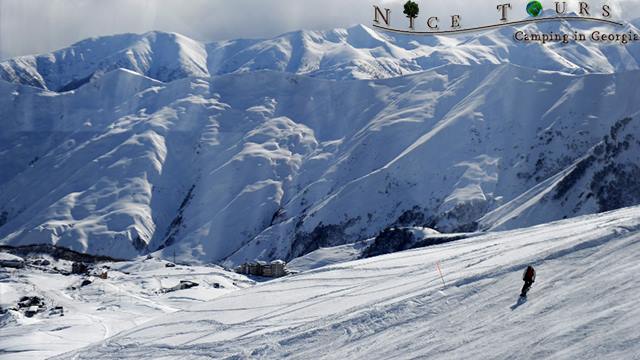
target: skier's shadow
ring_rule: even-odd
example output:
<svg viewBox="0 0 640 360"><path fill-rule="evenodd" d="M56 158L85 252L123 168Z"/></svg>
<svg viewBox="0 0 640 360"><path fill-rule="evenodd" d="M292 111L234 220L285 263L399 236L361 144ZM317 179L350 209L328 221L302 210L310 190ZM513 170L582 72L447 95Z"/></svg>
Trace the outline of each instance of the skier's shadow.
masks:
<svg viewBox="0 0 640 360"><path fill-rule="evenodd" d="M512 311L516 309L520 306L527 302L527 298L525 297L519 296L518 300L517 301L514 305L511 306L511 309Z"/></svg>

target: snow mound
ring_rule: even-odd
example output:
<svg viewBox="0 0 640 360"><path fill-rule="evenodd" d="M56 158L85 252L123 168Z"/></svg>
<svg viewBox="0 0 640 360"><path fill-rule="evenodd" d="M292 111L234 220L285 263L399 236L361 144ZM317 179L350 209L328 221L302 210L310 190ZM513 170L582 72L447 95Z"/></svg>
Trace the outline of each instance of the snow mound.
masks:
<svg viewBox="0 0 640 360"><path fill-rule="evenodd" d="M24 259L18 256L10 254L11 253L0 252L0 262L22 262L25 260Z"/></svg>

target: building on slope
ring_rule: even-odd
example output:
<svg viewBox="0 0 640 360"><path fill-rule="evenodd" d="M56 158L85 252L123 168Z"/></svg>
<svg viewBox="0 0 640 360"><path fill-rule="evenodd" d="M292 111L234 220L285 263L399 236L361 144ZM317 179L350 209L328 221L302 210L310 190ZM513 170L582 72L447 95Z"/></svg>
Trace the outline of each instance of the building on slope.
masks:
<svg viewBox="0 0 640 360"><path fill-rule="evenodd" d="M258 261L249 263L245 263L239 266L235 270L236 272L241 274L259 276L278 278L287 275L288 273L285 262L281 260L275 260L269 263L262 261Z"/></svg>

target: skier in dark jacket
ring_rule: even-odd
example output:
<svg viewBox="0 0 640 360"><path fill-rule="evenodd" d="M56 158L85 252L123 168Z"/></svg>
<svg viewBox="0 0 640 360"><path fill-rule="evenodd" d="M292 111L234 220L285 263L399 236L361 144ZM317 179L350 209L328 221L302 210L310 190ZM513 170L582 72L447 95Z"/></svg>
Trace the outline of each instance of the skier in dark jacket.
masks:
<svg viewBox="0 0 640 360"><path fill-rule="evenodd" d="M530 265L524 270L523 275L523 280L525 283L522 289L520 297L526 297L527 293L532 285L535 281L536 275L535 269L531 266Z"/></svg>

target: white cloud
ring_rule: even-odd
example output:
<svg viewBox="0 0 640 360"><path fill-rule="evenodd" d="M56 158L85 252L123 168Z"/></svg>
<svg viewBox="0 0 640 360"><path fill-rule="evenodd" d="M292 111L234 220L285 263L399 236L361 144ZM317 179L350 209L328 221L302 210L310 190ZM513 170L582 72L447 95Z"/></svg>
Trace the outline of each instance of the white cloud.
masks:
<svg viewBox="0 0 640 360"><path fill-rule="evenodd" d="M371 24L372 4L379 4L394 8L394 22L402 24L402 0L0 0L0 57L4 58L24 54L51 51L88 37L128 32L140 33L152 30L174 31L201 40L208 41L244 37L269 37L285 32L300 29L324 29L349 26L358 23ZM495 5L509 0L417 0L421 7L421 16L433 14L444 17L457 12L463 16L464 26L495 21L497 16ZM640 15L638 0L615 0L615 7L628 18ZM523 16L526 0L512 0L514 16ZM599 7L605 1L614 5L613 0L586 0L594 7ZM555 1L541 0L545 6L552 7ZM570 0L575 5L578 0Z"/></svg>

